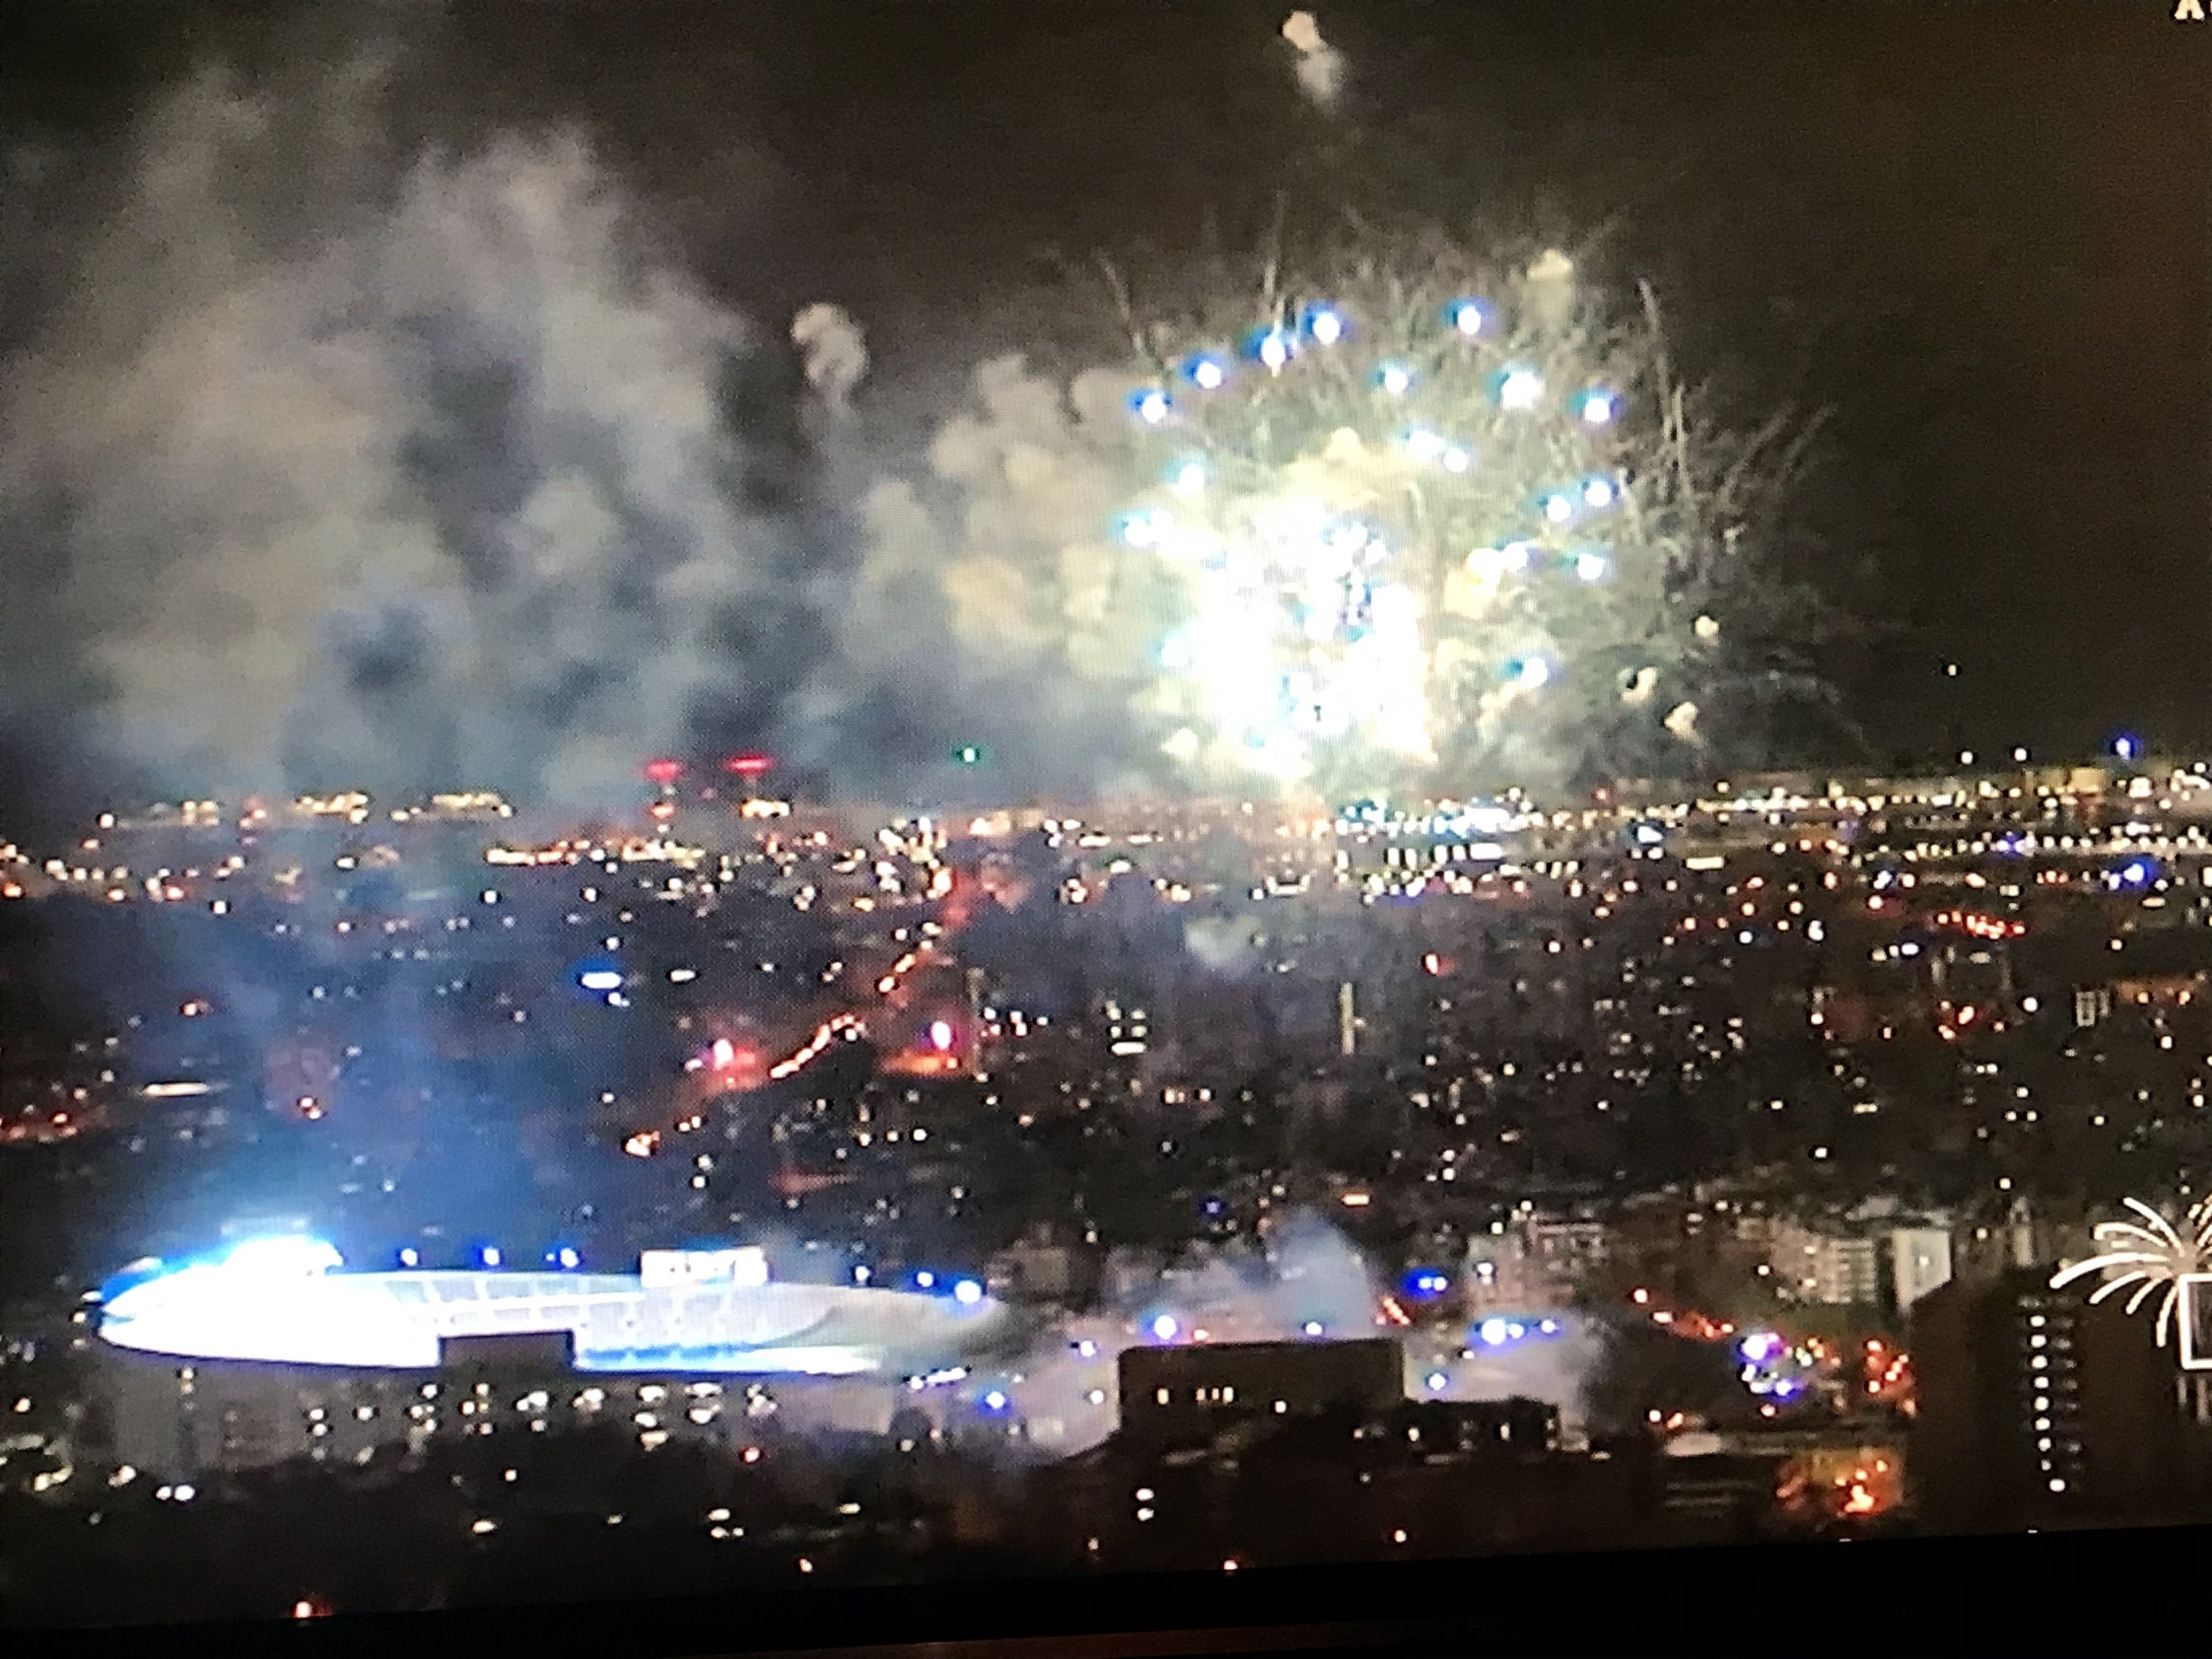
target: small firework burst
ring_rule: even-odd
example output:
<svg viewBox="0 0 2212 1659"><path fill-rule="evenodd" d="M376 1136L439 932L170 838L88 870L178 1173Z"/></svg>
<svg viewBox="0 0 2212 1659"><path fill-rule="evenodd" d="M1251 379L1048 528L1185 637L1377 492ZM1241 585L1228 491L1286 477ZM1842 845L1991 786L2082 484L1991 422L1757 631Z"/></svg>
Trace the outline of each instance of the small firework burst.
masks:
<svg viewBox="0 0 2212 1659"><path fill-rule="evenodd" d="M2100 1273L2105 1280L2089 1297L2091 1304L2100 1303L2134 1285L2124 1310L2132 1316L2162 1286L2165 1290L2156 1316L2155 1340L2164 1346L2172 1330L2183 1277L2205 1272L2212 1261L2212 1196L2192 1205L2179 1226L2148 1205L2131 1198L2123 1201L2144 1218L2141 1223L2121 1220L2100 1223L2093 1231L2099 1243L2111 1247L2106 1252L2060 1271L2050 1282L2055 1290Z"/></svg>

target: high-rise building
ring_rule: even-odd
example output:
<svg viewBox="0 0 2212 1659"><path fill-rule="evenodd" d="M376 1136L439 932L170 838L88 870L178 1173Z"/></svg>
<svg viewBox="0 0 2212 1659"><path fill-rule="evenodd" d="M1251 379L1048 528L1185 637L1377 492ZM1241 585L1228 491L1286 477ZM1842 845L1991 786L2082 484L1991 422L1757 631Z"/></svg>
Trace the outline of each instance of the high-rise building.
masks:
<svg viewBox="0 0 2212 1659"><path fill-rule="evenodd" d="M1913 1451L1917 1499L1925 1523L1937 1530L1983 1531L2154 1522L2172 1517L2186 1505L2190 1445L2177 1395L2175 1361L2155 1346L2149 1318L2127 1316L2117 1302L2092 1306L2079 1287L2052 1291L2050 1267L2009 1267L1990 1281L1952 1280L1922 1295L1910 1312L1917 1413Z"/></svg>
<svg viewBox="0 0 2212 1659"><path fill-rule="evenodd" d="M1892 1292L1897 1310L1908 1312L1927 1294L1948 1282L1954 1275L1951 1232L1945 1227L1918 1226L1897 1228L1887 1236Z"/></svg>
<svg viewBox="0 0 2212 1659"><path fill-rule="evenodd" d="M1770 1249L1770 1266L1778 1282L1792 1297L1803 1301L1834 1305L1873 1304L1878 1297L1880 1281L1876 1243L1870 1237L1822 1233L1794 1224L1777 1227Z"/></svg>

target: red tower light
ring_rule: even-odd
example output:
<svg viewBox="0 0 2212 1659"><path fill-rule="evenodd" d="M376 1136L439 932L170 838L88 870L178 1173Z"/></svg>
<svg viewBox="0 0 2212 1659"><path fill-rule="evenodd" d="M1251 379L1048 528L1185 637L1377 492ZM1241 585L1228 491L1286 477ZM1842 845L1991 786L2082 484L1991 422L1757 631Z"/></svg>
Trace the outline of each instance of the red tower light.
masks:
<svg viewBox="0 0 2212 1659"><path fill-rule="evenodd" d="M758 753L746 753L732 756L724 761L724 769L732 775L748 778L759 776L772 769L775 763L773 757Z"/></svg>
<svg viewBox="0 0 2212 1659"><path fill-rule="evenodd" d="M643 769L644 775L650 781L665 786L672 784L683 775L684 769L682 762L669 758L657 758L647 763Z"/></svg>

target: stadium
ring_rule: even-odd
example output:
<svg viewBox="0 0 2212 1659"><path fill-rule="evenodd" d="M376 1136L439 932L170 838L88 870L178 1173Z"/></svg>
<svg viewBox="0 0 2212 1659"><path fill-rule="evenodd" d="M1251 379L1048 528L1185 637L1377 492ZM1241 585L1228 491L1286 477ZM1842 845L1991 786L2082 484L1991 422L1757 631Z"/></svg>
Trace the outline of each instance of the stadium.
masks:
<svg viewBox="0 0 2212 1659"><path fill-rule="evenodd" d="M314 1239L252 1240L212 1261L135 1263L98 1291L98 1322L117 1450L130 1463L164 1474L252 1466L299 1455L367 1463L378 1449L440 1431L491 1432L495 1425L538 1432L555 1424L635 1419L648 1435L727 1438L781 1398L857 1427L881 1426L908 1379L942 1376L1014 1335L1016 1321L973 1279L951 1283L942 1294L771 1281L759 1249L645 1252L636 1274L459 1269L349 1273L335 1249ZM725 1382L744 1395L724 1413Z"/></svg>
<svg viewBox="0 0 2212 1659"><path fill-rule="evenodd" d="M284 1239L242 1244L220 1261L167 1267L150 1262L102 1288L100 1336L113 1346L188 1358L394 1370L436 1368L445 1343L465 1338L568 1334L579 1371L659 1372L673 1369L719 1374L841 1376L908 1372L939 1367L992 1337L1005 1312L969 1280L946 1296L769 1281L759 1251L647 1252L637 1274L481 1271L343 1272L336 1249L315 1241Z"/></svg>

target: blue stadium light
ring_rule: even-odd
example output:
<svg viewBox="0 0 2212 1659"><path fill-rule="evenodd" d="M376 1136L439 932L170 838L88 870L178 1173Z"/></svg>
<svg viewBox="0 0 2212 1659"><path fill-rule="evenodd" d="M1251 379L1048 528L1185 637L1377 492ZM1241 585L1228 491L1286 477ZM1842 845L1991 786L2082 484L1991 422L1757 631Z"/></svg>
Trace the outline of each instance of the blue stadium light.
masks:
<svg viewBox="0 0 2212 1659"><path fill-rule="evenodd" d="M1128 404L1132 412L1146 424L1157 425L1165 421L1170 412L1171 405L1167 395L1158 388L1145 388L1132 395Z"/></svg>
<svg viewBox="0 0 2212 1659"><path fill-rule="evenodd" d="M1594 427L1610 424L1617 411L1617 397L1612 392L1601 388L1592 388L1583 392L1577 401L1577 415L1584 424Z"/></svg>
<svg viewBox="0 0 2212 1659"><path fill-rule="evenodd" d="M1173 1341L1180 1328L1176 1319L1171 1315L1162 1314L1155 1318L1151 1324L1152 1334L1160 1341Z"/></svg>
<svg viewBox="0 0 2212 1659"><path fill-rule="evenodd" d="M2116 738L2112 744L2112 753L2122 761L2131 761L2139 757L2142 751L2141 738L2131 733L2123 733Z"/></svg>
<svg viewBox="0 0 2212 1659"><path fill-rule="evenodd" d="M1440 1392L1446 1388L1449 1380L1445 1373L1439 1371L1430 1372L1426 1379L1426 1384L1431 1392Z"/></svg>
<svg viewBox="0 0 2212 1659"><path fill-rule="evenodd" d="M1483 1321L1477 1329L1478 1337L1486 1346L1502 1346L1510 1340L1508 1322L1501 1318L1493 1317Z"/></svg>
<svg viewBox="0 0 2212 1659"><path fill-rule="evenodd" d="M1255 331L1247 339L1245 349L1248 355L1271 370L1279 370L1287 363L1293 353L1292 343L1290 336L1279 327L1267 326Z"/></svg>
<svg viewBox="0 0 2212 1659"><path fill-rule="evenodd" d="M954 1299L962 1305L972 1306L981 1303L984 1295L984 1287L974 1279L964 1279L958 1281L954 1287Z"/></svg>
<svg viewBox="0 0 2212 1659"><path fill-rule="evenodd" d="M94 1294L96 1301L107 1302L135 1286L152 1281L171 1270L167 1265L157 1258L149 1256L137 1259L103 1282Z"/></svg>
<svg viewBox="0 0 2212 1659"><path fill-rule="evenodd" d="M923 1290L930 1290L934 1287L936 1281L935 1274L924 1269L915 1275L915 1281L917 1286Z"/></svg>
<svg viewBox="0 0 2212 1659"><path fill-rule="evenodd" d="M1403 440L1407 453L1418 462L1431 463L1441 460L1451 446L1439 434L1426 428L1415 428L1407 432Z"/></svg>
<svg viewBox="0 0 2212 1659"><path fill-rule="evenodd" d="M994 1412L1004 1411L1008 1404L1008 1398L1002 1391L993 1389L983 1395L981 1403L984 1409Z"/></svg>
<svg viewBox="0 0 2212 1659"><path fill-rule="evenodd" d="M1501 371L1492 378L1493 393L1500 408L1509 411L1524 412L1536 408L1543 395L1543 377L1534 368L1525 365L1516 365Z"/></svg>
<svg viewBox="0 0 2212 1659"><path fill-rule="evenodd" d="M1376 368L1374 377L1376 384L1384 392L1392 396L1403 396L1412 388L1414 378L1413 371L1402 363L1387 362Z"/></svg>
<svg viewBox="0 0 2212 1659"><path fill-rule="evenodd" d="M563 1247L557 1251L556 1258L558 1266L564 1269L574 1269L580 1265L580 1254L572 1247Z"/></svg>
<svg viewBox="0 0 2212 1659"><path fill-rule="evenodd" d="M1303 1326L1303 1334L1309 1338L1320 1338L1324 1333L1324 1326L1319 1321L1308 1321Z"/></svg>
<svg viewBox="0 0 2212 1659"><path fill-rule="evenodd" d="M1155 509L1141 509L1125 515L1120 522L1119 533L1124 543L1133 548L1143 549L1158 545L1170 524L1168 515Z"/></svg>
<svg viewBox="0 0 2212 1659"><path fill-rule="evenodd" d="M1317 304L1306 308L1302 318L1303 331L1316 343L1324 347L1334 344L1344 337L1345 321L1341 313L1333 307L1326 304Z"/></svg>
<svg viewBox="0 0 2212 1659"><path fill-rule="evenodd" d="M501 1253L496 1247L485 1246L479 1252L479 1261L484 1267L496 1267L501 1265L502 1257Z"/></svg>
<svg viewBox="0 0 2212 1659"><path fill-rule="evenodd" d="M1207 391L1217 390L1225 384L1228 374L1228 365L1219 356L1211 353L1201 353L1187 359L1182 368L1182 377L1199 389Z"/></svg>
<svg viewBox="0 0 2212 1659"><path fill-rule="evenodd" d="M399 1266L404 1268L415 1268L420 1266L420 1253L411 1247L404 1247L398 1251L397 1257Z"/></svg>
<svg viewBox="0 0 2212 1659"><path fill-rule="evenodd" d="M1480 301L1471 298L1462 298L1455 301L1445 307L1444 319L1448 325L1464 337L1473 337L1483 332L1488 323L1487 311Z"/></svg>

